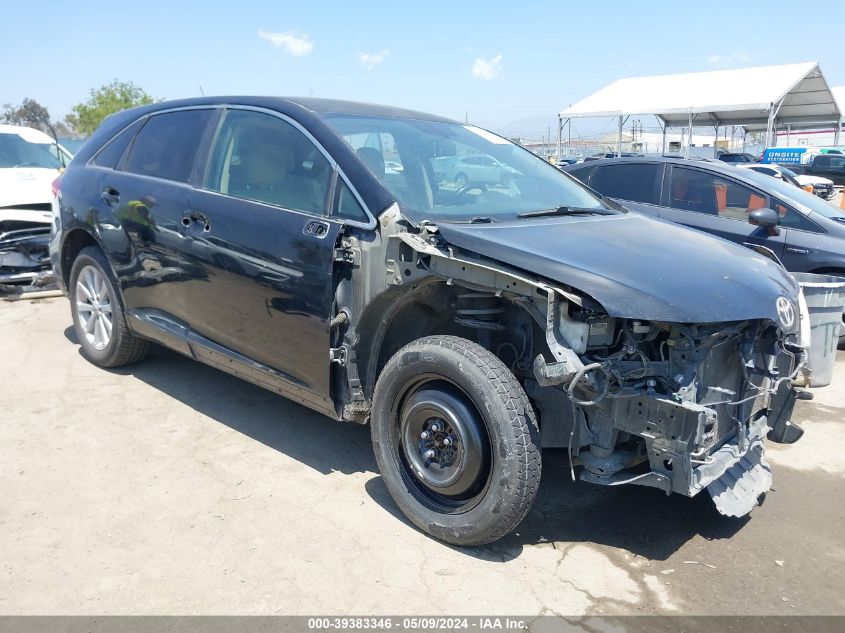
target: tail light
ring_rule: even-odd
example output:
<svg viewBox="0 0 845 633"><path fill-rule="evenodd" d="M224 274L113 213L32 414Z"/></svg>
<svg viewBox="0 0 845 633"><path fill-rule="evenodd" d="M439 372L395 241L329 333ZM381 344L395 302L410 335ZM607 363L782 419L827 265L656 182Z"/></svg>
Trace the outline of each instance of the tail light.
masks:
<svg viewBox="0 0 845 633"><path fill-rule="evenodd" d="M51 202L51 209L53 216L53 223L52 232L55 233L58 229L58 225L60 218L60 206L59 199L61 175L52 181L51 187L53 196Z"/></svg>

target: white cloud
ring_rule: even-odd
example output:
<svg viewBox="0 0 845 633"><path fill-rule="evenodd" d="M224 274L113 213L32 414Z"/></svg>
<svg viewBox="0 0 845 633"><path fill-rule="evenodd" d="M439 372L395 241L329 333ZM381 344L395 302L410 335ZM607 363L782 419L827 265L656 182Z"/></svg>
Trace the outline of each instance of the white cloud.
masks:
<svg viewBox="0 0 845 633"><path fill-rule="evenodd" d="M501 73L501 64L503 57L500 53L489 61L481 58L476 58L472 67L472 73L474 77L485 80L491 80L497 78Z"/></svg>
<svg viewBox="0 0 845 633"><path fill-rule="evenodd" d="M378 65L382 63L390 54L390 49L383 49L376 53L369 53L361 52L358 56L359 61L365 66L367 70L373 70Z"/></svg>
<svg viewBox="0 0 845 633"><path fill-rule="evenodd" d="M735 51L727 55L712 55L706 58L705 61L710 64L721 64L728 65L742 63L747 63L751 61L751 56L745 51Z"/></svg>
<svg viewBox="0 0 845 633"><path fill-rule="evenodd" d="M298 57L308 54L313 50L314 46L308 34L295 31L287 31L283 33L270 32L259 29L258 36L286 52Z"/></svg>

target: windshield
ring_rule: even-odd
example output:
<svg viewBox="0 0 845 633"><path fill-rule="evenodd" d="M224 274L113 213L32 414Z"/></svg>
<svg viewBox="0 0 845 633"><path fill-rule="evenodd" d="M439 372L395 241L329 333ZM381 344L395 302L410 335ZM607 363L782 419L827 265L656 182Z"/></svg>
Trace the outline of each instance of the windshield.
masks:
<svg viewBox="0 0 845 633"><path fill-rule="evenodd" d="M473 126L423 120L345 114L327 116L328 121L342 136L368 168L396 199L404 211L412 218L446 221L466 221L476 218L499 220L515 219L521 213L567 207L606 212L607 207L594 195L546 161L503 138Z"/></svg>
<svg viewBox="0 0 845 633"><path fill-rule="evenodd" d="M17 134L5 134L0 134L0 168L12 168L19 167L59 169L63 166L57 155L57 146L53 143L34 143L26 140Z"/></svg>
<svg viewBox="0 0 845 633"><path fill-rule="evenodd" d="M752 170L748 170L747 177L755 182L761 189L766 190L799 209L805 212L812 211L828 218L839 219L845 218L845 214L836 206L786 181L777 179L764 175Z"/></svg>

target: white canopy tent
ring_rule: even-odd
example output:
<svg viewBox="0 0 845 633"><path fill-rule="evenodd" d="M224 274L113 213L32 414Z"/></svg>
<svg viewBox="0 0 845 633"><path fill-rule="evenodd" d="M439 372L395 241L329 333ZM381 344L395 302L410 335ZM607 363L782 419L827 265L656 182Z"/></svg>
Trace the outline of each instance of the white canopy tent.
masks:
<svg viewBox="0 0 845 633"><path fill-rule="evenodd" d="M661 124L665 136L666 127L685 127L691 131L694 126L712 126L718 136L719 127L726 125L742 126L746 130L756 127L767 130L767 145L772 137L776 125L793 125L800 126L836 123L836 143L839 143L839 123L843 113L821 71L817 62L672 75L620 79L560 112L559 117L558 154L563 126L574 117L618 117L617 153L621 153L622 127L630 115L654 115Z"/></svg>

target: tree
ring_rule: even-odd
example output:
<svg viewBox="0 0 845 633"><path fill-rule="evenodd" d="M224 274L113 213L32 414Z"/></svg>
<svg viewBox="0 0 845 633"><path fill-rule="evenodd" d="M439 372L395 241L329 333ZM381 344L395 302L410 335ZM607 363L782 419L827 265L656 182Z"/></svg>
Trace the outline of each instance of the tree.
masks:
<svg viewBox="0 0 845 633"><path fill-rule="evenodd" d="M19 107L12 104L4 104L2 114L0 118L4 123L15 125L31 127L49 133L49 128L50 118L48 109L33 99L25 98Z"/></svg>
<svg viewBox="0 0 845 633"><path fill-rule="evenodd" d="M108 115L129 108L153 103L154 99L142 89L132 82L122 82L115 79L112 82L97 89L91 89L89 101L72 106L72 113L66 117L65 122L77 132L87 136L97 128Z"/></svg>

